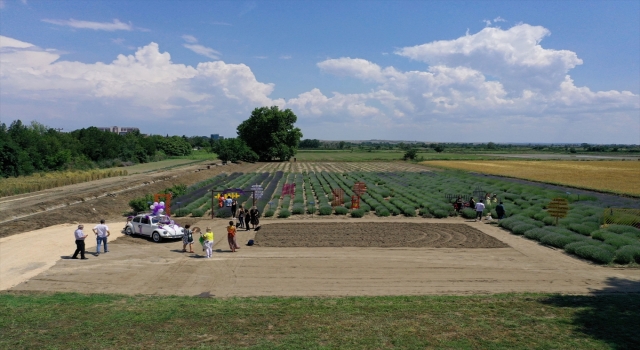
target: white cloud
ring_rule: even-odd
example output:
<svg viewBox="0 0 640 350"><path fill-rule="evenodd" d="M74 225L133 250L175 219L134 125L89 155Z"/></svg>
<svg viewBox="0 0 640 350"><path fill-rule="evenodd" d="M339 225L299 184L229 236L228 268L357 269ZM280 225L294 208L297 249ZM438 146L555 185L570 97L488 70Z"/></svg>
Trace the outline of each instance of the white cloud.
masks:
<svg viewBox="0 0 640 350"><path fill-rule="evenodd" d="M43 19L42 21L44 22L62 26L66 26L74 28L85 29L99 30L110 31L123 30L130 31L134 29L131 23L124 23L118 20L119 19L114 19L113 22L100 22L84 21L72 19L67 20Z"/></svg>
<svg viewBox="0 0 640 350"><path fill-rule="evenodd" d="M225 22L219 21L215 21L211 23L214 25L229 26L233 25L232 24Z"/></svg>
<svg viewBox="0 0 640 350"><path fill-rule="evenodd" d="M183 35L182 37L186 42L191 43L197 43L198 39L191 35Z"/></svg>
<svg viewBox="0 0 640 350"><path fill-rule="evenodd" d="M281 55L279 58L281 59L288 60L292 58L292 56L290 55Z"/></svg>
<svg viewBox="0 0 640 350"><path fill-rule="evenodd" d="M507 21L499 16L495 18L494 18L493 22L495 23L496 22L505 22Z"/></svg>

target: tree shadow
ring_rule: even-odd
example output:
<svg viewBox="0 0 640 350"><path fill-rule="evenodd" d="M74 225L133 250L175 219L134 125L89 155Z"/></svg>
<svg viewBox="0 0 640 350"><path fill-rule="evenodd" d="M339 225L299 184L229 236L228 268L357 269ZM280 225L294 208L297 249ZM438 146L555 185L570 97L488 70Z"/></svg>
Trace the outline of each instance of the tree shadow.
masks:
<svg viewBox="0 0 640 350"><path fill-rule="evenodd" d="M640 349L640 281L634 281L612 277L607 280L608 286L601 290L593 291L591 295L558 295L542 300L542 303L559 307L574 308L578 310L574 315L572 322L576 327L576 331L580 332L589 337L602 340L615 349Z"/></svg>

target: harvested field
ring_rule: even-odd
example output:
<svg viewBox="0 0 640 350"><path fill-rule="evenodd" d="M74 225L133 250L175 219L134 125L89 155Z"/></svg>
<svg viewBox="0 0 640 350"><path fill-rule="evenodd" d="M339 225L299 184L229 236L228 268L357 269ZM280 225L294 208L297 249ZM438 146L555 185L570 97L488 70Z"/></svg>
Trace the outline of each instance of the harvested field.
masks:
<svg viewBox="0 0 640 350"><path fill-rule="evenodd" d="M273 224L263 226L261 230L256 233L256 246L263 247L385 247L390 248L400 247L423 248L504 248L508 245L466 224L410 223L337 223L307 223Z"/></svg>
<svg viewBox="0 0 640 350"><path fill-rule="evenodd" d="M635 161L508 161L428 161L421 163L425 165L472 171L481 173L511 177L588 189L636 196L640 196L640 162Z"/></svg>

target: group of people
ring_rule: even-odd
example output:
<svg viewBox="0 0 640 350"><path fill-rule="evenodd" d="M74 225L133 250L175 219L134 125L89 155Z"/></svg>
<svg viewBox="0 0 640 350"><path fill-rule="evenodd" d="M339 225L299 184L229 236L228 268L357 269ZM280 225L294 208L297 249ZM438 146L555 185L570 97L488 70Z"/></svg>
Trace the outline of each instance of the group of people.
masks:
<svg viewBox="0 0 640 350"><path fill-rule="evenodd" d="M105 219L100 220L100 224L96 225L92 230L95 235L97 239L96 256L100 255L100 247L102 242L104 248L103 249L104 253L108 253L107 238L111 235L108 227L105 223ZM76 250L71 258L74 259L78 259L78 254L80 254L82 260L86 260L88 259L85 255L85 239L89 236L84 233L84 225L80 224L74 232L76 246Z"/></svg>
<svg viewBox="0 0 640 350"><path fill-rule="evenodd" d="M245 228L248 232L251 228L255 229L259 225L259 221L260 213L258 209L255 206L250 209L244 208L242 206L237 210L232 210L232 217L237 220L237 228Z"/></svg>
<svg viewBox="0 0 640 350"><path fill-rule="evenodd" d="M490 205L491 202L498 202L497 195L495 194L491 197L488 192L484 200L481 200L477 203L475 202L474 197L470 197L469 203L464 203L462 196L458 196L458 197L454 204L454 208L458 213L465 207L473 208L476 212L476 217L474 221L482 220L483 213L487 205ZM496 212L498 219L502 219L506 216L506 211L504 205L501 200L496 207ZM488 219L490 220L492 219L489 214ZM485 205L485 201L487 204Z"/></svg>
<svg viewBox="0 0 640 350"><path fill-rule="evenodd" d="M183 252L187 252L186 248L189 246L189 252L194 254L193 247L194 240L193 233L200 233L199 243L200 242L206 255L206 258L212 258L213 247L215 239L214 234L211 228L207 226L204 233L197 230L195 232L190 229L190 225L185 225L185 228L183 238ZM236 250L240 248L237 243L236 235L237 231L236 226L233 221L229 221L229 226L226 227L229 246L232 252L236 252Z"/></svg>

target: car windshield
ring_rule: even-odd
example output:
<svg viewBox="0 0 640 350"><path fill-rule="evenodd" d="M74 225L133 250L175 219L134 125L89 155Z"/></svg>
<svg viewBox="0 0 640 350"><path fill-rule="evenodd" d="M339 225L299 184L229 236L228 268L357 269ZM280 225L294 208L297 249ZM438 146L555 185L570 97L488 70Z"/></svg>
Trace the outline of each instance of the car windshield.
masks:
<svg viewBox="0 0 640 350"><path fill-rule="evenodd" d="M165 223L166 224L170 223L170 221L169 217L165 216L157 216L151 218L153 224L161 223Z"/></svg>

